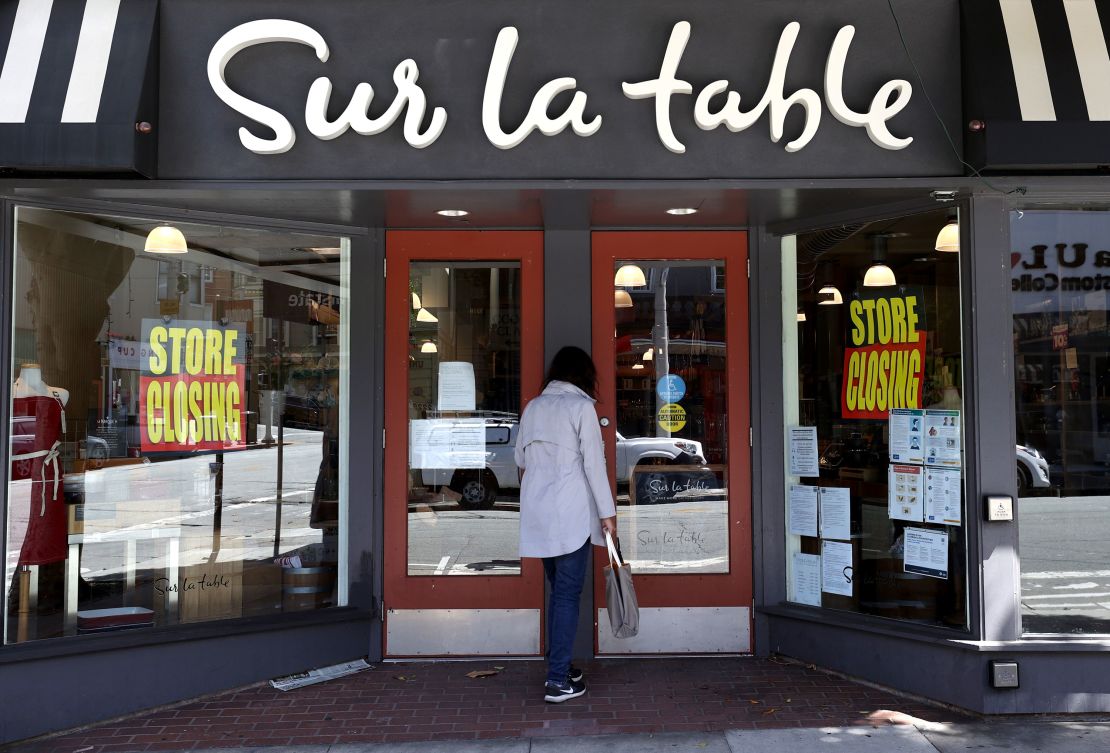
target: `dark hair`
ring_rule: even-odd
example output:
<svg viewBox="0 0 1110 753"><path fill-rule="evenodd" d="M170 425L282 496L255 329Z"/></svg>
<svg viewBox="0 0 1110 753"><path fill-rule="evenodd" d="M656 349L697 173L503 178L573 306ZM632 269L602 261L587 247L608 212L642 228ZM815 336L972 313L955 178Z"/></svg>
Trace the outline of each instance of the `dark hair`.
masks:
<svg viewBox="0 0 1110 753"><path fill-rule="evenodd" d="M589 354L580 348L573 346L565 346L558 351L551 362L547 375L544 386L553 381L563 381L578 387L591 397L596 399L597 381L597 370Z"/></svg>

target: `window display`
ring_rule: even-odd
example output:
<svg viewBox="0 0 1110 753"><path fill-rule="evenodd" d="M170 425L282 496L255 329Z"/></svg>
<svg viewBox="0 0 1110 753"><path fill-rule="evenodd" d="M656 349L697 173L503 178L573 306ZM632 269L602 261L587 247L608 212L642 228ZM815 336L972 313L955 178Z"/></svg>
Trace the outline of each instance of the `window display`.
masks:
<svg viewBox="0 0 1110 753"><path fill-rule="evenodd" d="M1110 329L1107 324L1110 298L1110 211L1022 211L1011 213L1011 275L1017 440L1017 518L1020 541L1022 624L1025 633L1110 634L1110 455Z"/></svg>
<svg viewBox="0 0 1110 753"><path fill-rule="evenodd" d="M29 208L16 209L10 471L7 500L4 642L289 612L340 604L341 520L346 497L339 458L346 392L346 240L200 224L160 225L152 221Z"/></svg>
<svg viewBox="0 0 1110 753"><path fill-rule="evenodd" d="M936 241L938 232L956 218L939 211L907 217L859 223L783 239L783 311L785 351L788 597L792 602L957 628L967 626L966 541L963 510L962 361L958 248Z"/></svg>

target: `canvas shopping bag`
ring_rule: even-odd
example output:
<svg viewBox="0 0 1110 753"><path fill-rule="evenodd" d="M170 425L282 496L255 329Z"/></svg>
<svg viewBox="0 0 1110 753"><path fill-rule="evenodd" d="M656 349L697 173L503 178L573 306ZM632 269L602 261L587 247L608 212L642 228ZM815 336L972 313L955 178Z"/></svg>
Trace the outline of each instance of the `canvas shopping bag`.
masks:
<svg viewBox="0 0 1110 753"><path fill-rule="evenodd" d="M628 638L637 635L639 619L638 602L633 586L631 568L622 562L618 551L610 535L605 533L609 563L604 569L607 607L612 630L616 638Z"/></svg>

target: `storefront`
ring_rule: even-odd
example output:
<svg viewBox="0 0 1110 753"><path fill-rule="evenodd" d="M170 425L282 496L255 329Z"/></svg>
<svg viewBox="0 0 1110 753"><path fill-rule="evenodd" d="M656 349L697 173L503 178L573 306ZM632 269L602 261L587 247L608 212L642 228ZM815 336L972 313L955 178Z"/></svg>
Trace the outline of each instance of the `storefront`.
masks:
<svg viewBox="0 0 1110 753"><path fill-rule="evenodd" d="M4 302L0 315L8 476L4 512L3 683L43 713L0 720L0 740L14 740L338 661L484 656L538 659L544 652L544 586L539 562L518 557L519 481L513 455L520 410L541 389L546 361L564 344L588 348L599 368L599 410L624 547L636 573L643 625L636 639L615 640L604 616L600 557L584 602L580 655L782 654L983 713L1110 710L1109 572L1110 362L1106 359L1110 216L1098 171L1107 163L1097 73L1109 65L1096 3L930 2L637 3L633 5L481 3L470 8L408 2L262 2L18 0L0 6L0 183Z"/></svg>

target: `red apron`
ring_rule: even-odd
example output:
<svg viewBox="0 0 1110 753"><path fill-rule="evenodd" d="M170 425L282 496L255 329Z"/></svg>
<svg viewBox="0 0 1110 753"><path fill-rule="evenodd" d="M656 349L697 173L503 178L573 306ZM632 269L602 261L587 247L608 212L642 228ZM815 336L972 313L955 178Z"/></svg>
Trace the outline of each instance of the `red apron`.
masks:
<svg viewBox="0 0 1110 753"><path fill-rule="evenodd" d="M13 398L12 435L13 447L11 477L13 481L31 479L28 524L20 552L18 566L39 565L65 560L67 556L67 513L64 501L62 469L59 460L61 439L64 431L64 411L61 401L51 395Z"/></svg>

